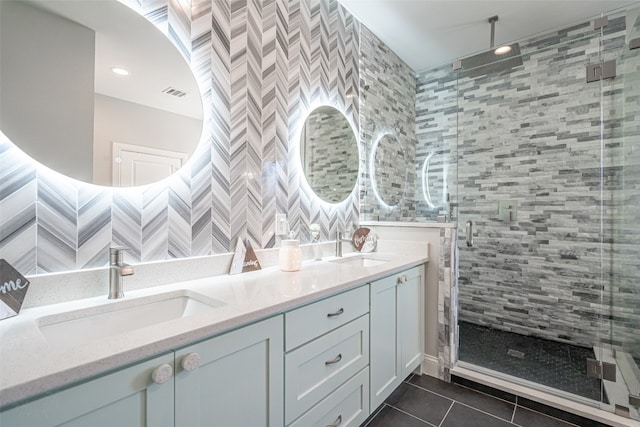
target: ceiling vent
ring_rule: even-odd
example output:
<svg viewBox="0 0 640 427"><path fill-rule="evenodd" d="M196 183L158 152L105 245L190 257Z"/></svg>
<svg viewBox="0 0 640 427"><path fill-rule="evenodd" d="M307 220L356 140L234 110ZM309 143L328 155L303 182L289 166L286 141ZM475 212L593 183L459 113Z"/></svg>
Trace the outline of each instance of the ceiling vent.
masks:
<svg viewBox="0 0 640 427"><path fill-rule="evenodd" d="M187 92L182 91L178 89L172 87L168 87L162 91L163 93L179 98L185 97L187 94Z"/></svg>

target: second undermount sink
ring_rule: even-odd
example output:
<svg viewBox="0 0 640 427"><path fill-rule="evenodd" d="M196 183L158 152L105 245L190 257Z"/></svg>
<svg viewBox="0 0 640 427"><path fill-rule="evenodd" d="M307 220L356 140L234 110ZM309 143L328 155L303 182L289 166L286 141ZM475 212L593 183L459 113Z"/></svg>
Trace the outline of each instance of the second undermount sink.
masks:
<svg viewBox="0 0 640 427"><path fill-rule="evenodd" d="M345 264L358 267L371 267L380 265L390 262L387 260L370 255L361 255L348 256L331 260L330 262Z"/></svg>
<svg viewBox="0 0 640 427"><path fill-rule="evenodd" d="M125 333L134 330L202 313L226 305L222 302L190 291L182 290L152 296L122 300L94 307L42 317L37 321L40 331L47 341L54 346L73 346Z"/></svg>

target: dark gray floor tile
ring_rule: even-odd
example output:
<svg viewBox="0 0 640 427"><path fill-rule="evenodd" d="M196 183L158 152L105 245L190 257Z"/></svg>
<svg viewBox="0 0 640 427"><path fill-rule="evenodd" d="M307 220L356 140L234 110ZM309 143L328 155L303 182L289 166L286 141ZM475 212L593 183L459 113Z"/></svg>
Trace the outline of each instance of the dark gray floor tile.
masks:
<svg viewBox="0 0 640 427"><path fill-rule="evenodd" d="M517 407L513 422L523 427L564 427L575 426L575 424L571 424L561 420L544 415L522 407Z"/></svg>
<svg viewBox="0 0 640 427"><path fill-rule="evenodd" d="M369 424L366 424L367 427L426 427L430 425L395 409L388 406L385 406L375 417Z"/></svg>
<svg viewBox="0 0 640 427"><path fill-rule="evenodd" d="M545 414L582 427L609 427L605 424L570 413L521 397L518 397L518 406L528 408L540 413Z"/></svg>
<svg viewBox="0 0 640 427"><path fill-rule="evenodd" d="M445 427L513 427L513 424L477 410L455 402L453 406L440 426Z"/></svg>
<svg viewBox="0 0 640 427"><path fill-rule="evenodd" d="M513 415L515 405L513 404L462 386L455 384L447 383L436 378L428 376L420 376L416 375L410 379L410 382L418 386L432 391L445 396L451 399L465 404L489 413L505 420L510 421Z"/></svg>
<svg viewBox="0 0 640 427"><path fill-rule="evenodd" d="M478 391L498 398L512 403L516 403L516 396L511 393L493 388L464 378L452 375L451 380L452 382Z"/></svg>
<svg viewBox="0 0 640 427"><path fill-rule="evenodd" d="M439 425L452 404L452 400L440 396L412 385L403 382L389 397L385 402L386 403L432 424Z"/></svg>

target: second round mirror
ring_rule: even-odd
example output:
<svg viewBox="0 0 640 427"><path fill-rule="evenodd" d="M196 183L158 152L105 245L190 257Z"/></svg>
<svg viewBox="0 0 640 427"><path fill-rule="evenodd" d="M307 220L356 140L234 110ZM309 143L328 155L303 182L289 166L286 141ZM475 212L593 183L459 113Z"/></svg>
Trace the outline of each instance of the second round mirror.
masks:
<svg viewBox="0 0 640 427"><path fill-rule="evenodd" d="M305 122L300 139L300 156L305 177L311 188L322 200L331 203L339 203L347 199L354 189L358 178L359 164L358 140L349 122L342 112L333 107L327 106L321 106L310 113Z"/></svg>

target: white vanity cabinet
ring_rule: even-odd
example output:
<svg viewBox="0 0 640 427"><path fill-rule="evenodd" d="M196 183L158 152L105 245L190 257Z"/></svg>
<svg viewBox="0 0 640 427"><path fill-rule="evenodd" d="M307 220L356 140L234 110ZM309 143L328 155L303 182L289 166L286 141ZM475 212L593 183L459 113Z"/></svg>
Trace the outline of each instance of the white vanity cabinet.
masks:
<svg viewBox="0 0 640 427"><path fill-rule="evenodd" d="M423 280L424 274L422 265L371 283L370 288L371 295L370 326L371 330L370 339L371 350L370 365L370 399L371 411L375 410L406 377L421 364L423 357Z"/></svg>
<svg viewBox="0 0 640 427"><path fill-rule="evenodd" d="M176 427L223 426L264 426L279 427L283 425L283 323L282 316L277 316L223 335L209 339L182 349L176 352L175 409Z"/></svg>
<svg viewBox="0 0 640 427"><path fill-rule="evenodd" d="M46 396L0 413L0 426L5 427L47 427L63 425L67 427L111 427L116 426L139 427L258 426L283 426L283 319L280 315L275 317L217 336L179 350Z"/></svg>
<svg viewBox="0 0 640 427"><path fill-rule="evenodd" d="M0 427L49 427L53 426L78 427L146 426L169 427L174 426L174 379L173 375L174 359L173 353L169 353L98 378L48 395L0 413Z"/></svg>
<svg viewBox="0 0 640 427"><path fill-rule="evenodd" d="M287 352L285 356L285 424L296 426L334 425L347 426L358 426L367 418L369 410L368 399L369 327L369 286L363 286L289 312L285 314L285 344Z"/></svg>

